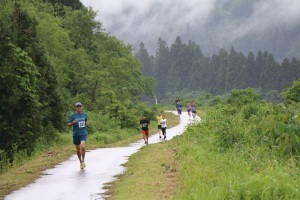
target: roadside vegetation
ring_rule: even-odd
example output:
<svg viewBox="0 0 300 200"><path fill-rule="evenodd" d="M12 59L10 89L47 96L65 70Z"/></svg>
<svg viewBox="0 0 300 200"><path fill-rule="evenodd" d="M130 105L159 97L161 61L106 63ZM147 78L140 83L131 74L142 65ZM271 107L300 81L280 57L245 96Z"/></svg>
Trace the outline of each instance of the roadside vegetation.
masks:
<svg viewBox="0 0 300 200"><path fill-rule="evenodd" d="M296 82L282 94L286 104L272 104L260 99L259 95L254 89L234 90L225 98L215 97L203 100L200 115L202 119L201 123L189 125L186 132L167 143L162 143L143 148L133 156L129 160L125 165L128 169L125 173L119 176L119 180L114 181L107 194L112 196L107 199L244 199L299 199L300 175L300 162L299 158L300 142L300 121L299 117L300 105L300 80ZM161 170L159 165L171 171ZM166 173L174 179L162 176ZM172 155L166 159L165 155ZM173 191L173 187L178 188Z"/></svg>
<svg viewBox="0 0 300 200"><path fill-rule="evenodd" d="M286 104L273 104L259 100L259 96L253 89L239 90L233 90L228 98L214 105L207 108L207 115L200 124L189 126L188 130L181 136L177 140L177 156L179 168L179 179L180 185L183 189L177 194L174 199L300 199L299 187L300 187L299 153L300 147L300 120L299 116L300 100L300 81L295 81L293 85L282 95L285 99Z"/></svg>
<svg viewBox="0 0 300 200"><path fill-rule="evenodd" d="M167 141L142 147L140 151L130 156L129 161L124 165L127 169L124 173L118 176L118 180L107 184L108 191L105 193L106 199L134 199L138 200L143 199L171 199L179 188L178 187L178 181L177 170L178 168L176 159L174 156L174 141Z"/></svg>

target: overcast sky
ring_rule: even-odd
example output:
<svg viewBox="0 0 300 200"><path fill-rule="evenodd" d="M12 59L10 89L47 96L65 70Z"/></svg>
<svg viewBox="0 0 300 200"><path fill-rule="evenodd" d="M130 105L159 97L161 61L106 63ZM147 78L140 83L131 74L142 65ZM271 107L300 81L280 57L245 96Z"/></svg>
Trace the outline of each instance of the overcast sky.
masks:
<svg viewBox="0 0 300 200"><path fill-rule="evenodd" d="M162 36L164 40L173 39L186 29L188 23L192 27L200 28L207 26L207 21L218 6L232 0L140 0L80 0L86 6L91 6L93 10L98 12L97 20L101 21L106 31L117 37L127 43L138 43L142 40L146 43L152 41L157 41L158 37ZM299 23L300 19L300 0L256 0L252 6L250 15L243 19L238 23L224 22L226 32L219 34L218 42L221 46L223 41L228 39L233 40L237 38L242 37L252 32L262 32L268 29L272 29L278 26L292 27L295 23Z"/></svg>

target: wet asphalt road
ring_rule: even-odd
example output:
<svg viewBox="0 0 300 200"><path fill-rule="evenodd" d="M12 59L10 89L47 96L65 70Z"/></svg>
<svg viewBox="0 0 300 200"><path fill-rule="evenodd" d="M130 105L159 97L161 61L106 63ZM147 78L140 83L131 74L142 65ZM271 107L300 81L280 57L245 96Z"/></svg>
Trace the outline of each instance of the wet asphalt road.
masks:
<svg viewBox="0 0 300 200"><path fill-rule="evenodd" d="M106 191L102 188L104 184L109 182L115 180L114 176L122 173L125 169L122 165L128 160L128 157L140 149L144 144L144 140L140 140L131 144L127 147L109 148L103 148L90 151L86 153L86 167L84 170L80 170L78 159L76 155L71 156L68 160L61 163L51 169L45 170L42 176L33 183L26 186L6 196L3 200L94 200L103 199L103 192ZM181 116L181 120L180 124L167 130L167 140L171 139L175 136L183 133L187 124L189 123L187 112L183 112ZM157 133L149 138L149 144L161 142Z"/></svg>

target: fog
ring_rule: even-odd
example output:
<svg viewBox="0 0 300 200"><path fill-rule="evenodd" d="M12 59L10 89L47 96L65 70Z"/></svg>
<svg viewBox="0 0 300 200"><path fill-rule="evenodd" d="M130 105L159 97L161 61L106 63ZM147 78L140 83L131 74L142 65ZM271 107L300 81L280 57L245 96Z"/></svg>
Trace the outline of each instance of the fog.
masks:
<svg viewBox="0 0 300 200"><path fill-rule="evenodd" d="M266 34L271 31L278 29L282 29L287 30L292 29L300 24L300 0L237 0L233 1L229 0L189 0L185 1L179 0L146 0L142 1L132 0L80 0L86 6L90 6L98 13L97 20L101 21L105 30L115 36L127 43L129 43L136 47L142 41L146 44L146 48L155 53L158 38L161 37L169 44L173 43L176 36L180 36L185 41L191 39L211 53L213 45L216 49L236 40L254 34ZM238 5L238 9L232 10L232 4ZM236 15L236 18L231 18Z"/></svg>
<svg viewBox="0 0 300 200"><path fill-rule="evenodd" d="M298 23L300 18L300 1L296 0L264 0L254 4L253 9L253 13L249 17L242 21L243 23L235 28L234 26L233 32L235 37L239 37L244 36L250 32L257 32L266 31L267 29L279 27L283 26L287 26L287 28L291 27Z"/></svg>

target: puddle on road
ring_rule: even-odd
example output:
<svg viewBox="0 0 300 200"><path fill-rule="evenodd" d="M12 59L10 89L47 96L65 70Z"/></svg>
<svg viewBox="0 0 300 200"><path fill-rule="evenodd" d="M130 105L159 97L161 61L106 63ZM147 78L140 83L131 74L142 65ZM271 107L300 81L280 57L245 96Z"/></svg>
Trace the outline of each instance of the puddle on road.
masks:
<svg viewBox="0 0 300 200"><path fill-rule="evenodd" d="M71 156L68 160L61 163L51 169L45 170L42 176L33 183L14 192L3 199L8 200L31 200L35 199L52 200L84 200L88 199L93 200L98 200L103 198L102 194L107 190L102 188L106 183L115 180L115 176L122 173L126 169L122 166L128 159L130 155L131 155L140 149L144 144L144 140L140 140L129 145L129 147L109 148L96 149L91 151L86 154L86 169L80 170L79 162L76 155ZM183 113L181 123L177 126L167 130L167 140L183 133L188 122L188 118L186 113ZM161 142L157 134L149 137L149 144Z"/></svg>

